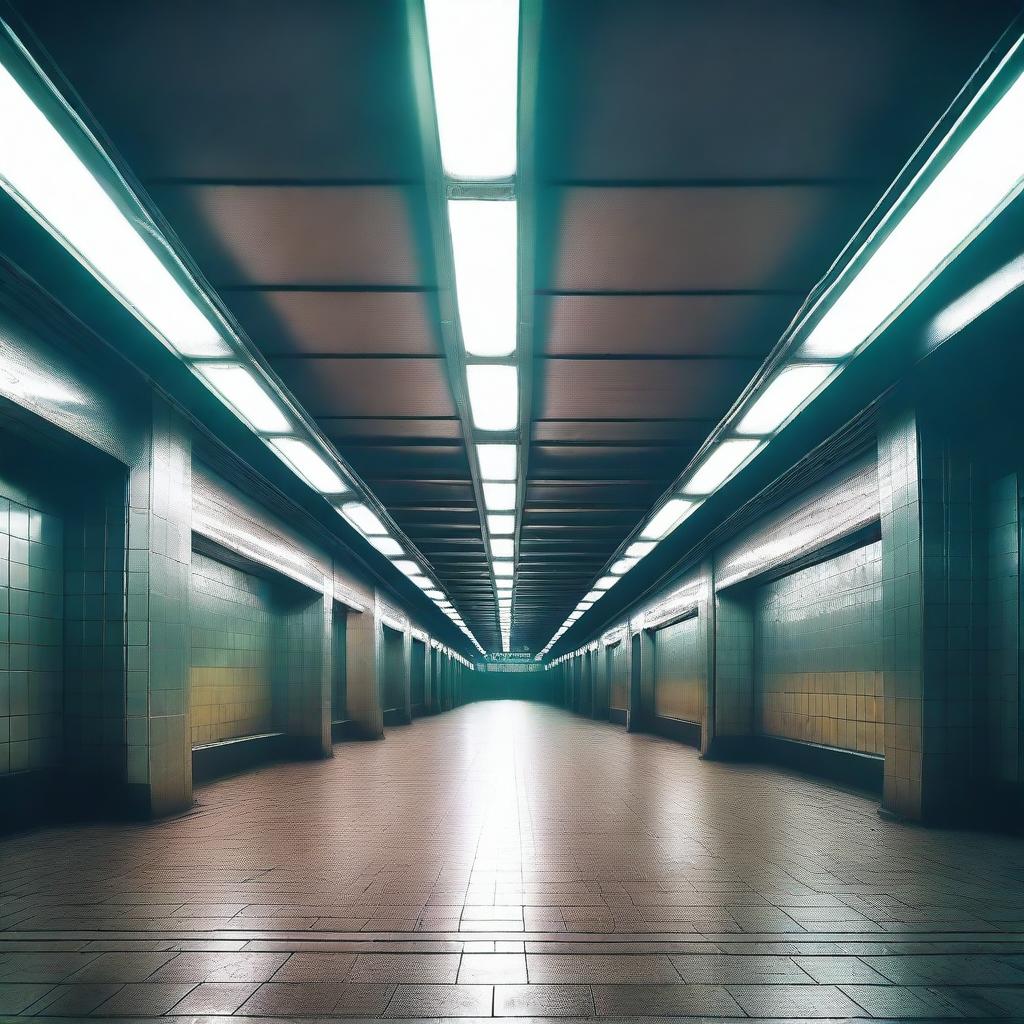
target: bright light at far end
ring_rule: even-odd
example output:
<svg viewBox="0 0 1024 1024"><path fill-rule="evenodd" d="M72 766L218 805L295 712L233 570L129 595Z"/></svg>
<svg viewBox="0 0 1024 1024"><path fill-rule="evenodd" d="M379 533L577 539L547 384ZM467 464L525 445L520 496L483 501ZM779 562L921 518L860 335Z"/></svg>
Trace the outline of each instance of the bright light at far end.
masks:
<svg viewBox="0 0 1024 1024"><path fill-rule="evenodd" d="M721 442L708 453L683 488L684 493L693 494L710 494L727 481L754 453L764 443L755 439L730 439Z"/></svg>
<svg viewBox="0 0 1024 1024"><path fill-rule="evenodd" d="M515 350L517 329L517 204L510 200L451 200L447 203L453 250L456 292L463 343L468 354L476 356L507 356Z"/></svg>
<svg viewBox="0 0 1024 1024"><path fill-rule="evenodd" d="M657 512L643 529L640 536L646 539L657 541L662 539L678 526L693 510L696 506L695 502L685 499L671 499Z"/></svg>
<svg viewBox="0 0 1024 1024"><path fill-rule="evenodd" d="M515 481L517 474L517 450L515 444L495 443L477 444L477 452L482 480L495 481Z"/></svg>
<svg viewBox="0 0 1024 1024"><path fill-rule="evenodd" d="M800 352L812 357L843 357L856 351L930 278L1021 185L1024 171L1024 77L1020 76L994 105L881 242L812 329Z"/></svg>
<svg viewBox="0 0 1024 1024"><path fill-rule="evenodd" d="M290 422L265 389L248 370L239 365L220 363L194 364L195 369L210 386L253 430L266 433L284 433L291 429Z"/></svg>
<svg viewBox="0 0 1024 1024"><path fill-rule="evenodd" d="M514 430L518 422L518 374L515 366L488 364L472 364L467 367L467 381L473 421L477 429L497 431Z"/></svg>
<svg viewBox="0 0 1024 1024"><path fill-rule="evenodd" d="M334 470L307 442L294 438L276 437L270 439L270 444L293 469L314 488L325 494L339 494L349 489Z"/></svg>
<svg viewBox="0 0 1024 1024"><path fill-rule="evenodd" d="M432 80L443 166L450 176L467 179L494 179L510 177L516 173L518 66L519 0L424 0Z"/></svg>
<svg viewBox="0 0 1024 1024"><path fill-rule="evenodd" d="M777 429L810 398L836 369L835 364L794 364L780 371L756 398L735 428L737 433L758 435L771 433Z"/></svg>
<svg viewBox="0 0 1024 1024"><path fill-rule="evenodd" d="M378 536L386 534L386 528L377 515L361 502L347 502L340 509L343 516L361 533L367 536Z"/></svg>
<svg viewBox="0 0 1024 1024"><path fill-rule="evenodd" d="M179 354L192 357L215 357L229 355L231 350L210 321L158 257L80 159L7 70L0 65L0 122L3 126L3 143L0 147L0 185L39 220L67 249L141 320Z"/></svg>

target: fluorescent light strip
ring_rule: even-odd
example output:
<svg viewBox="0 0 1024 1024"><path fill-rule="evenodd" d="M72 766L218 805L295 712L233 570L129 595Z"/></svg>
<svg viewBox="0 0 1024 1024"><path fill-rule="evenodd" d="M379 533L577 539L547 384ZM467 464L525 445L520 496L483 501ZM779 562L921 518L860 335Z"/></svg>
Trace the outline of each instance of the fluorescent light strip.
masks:
<svg viewBox="0 0 1024 1024"><path fill-rule="evenodd" d="M348 488L335 471L306 441L289 437L275 437L269 439L269 443L285 462L311 486L323 494L330 495L346 492Z"/></svg>
<svg viewBox="0 0 1024 1024"><path fill-rule="evenodd" d="M6 68L0 65L0 122L4 128L4 143L0 148L0 186L64 246L105 287L160 340L182 357L196 359L231 357L232 348L218 330L214 310L201 308L201 293L191 296L81 159ZM292 423L255 375L243 365L226 363L196 363L192 368L255 432L281 434L291 429ZM292 437L272 437L268 444L300 477L324 495L342 494L349 489L335 469L307 441ZM394 540L383 538L371 542L385 553L402 553Z"/></svg>
<svg viewBox="0 0 1024 1024"><path fill-rule="evenodd" d="M709 451L683 487L683 492L687 494L705 495L713 493L737 472L740 467L759 449L764 442L754 439L728 439L720 442Z"/></svg>
<svg viewBox="0 0 1024 1024"><path fill-rule="evenodd" d="M498 483L485 481L482 485L485 506L488 512L505 511L516 508L516 485L509 483Z"/></svg>
<svg viewBox="0 0 1024 1024"><path fill-rule="evenodd" d="M255 431L265 433L285 433L291 429L291 423L273 399L248 369L238 364L220 363L197 363L192 366L201 377L229 407Z"/></svg>
<svg viewBox="0 0 1024 1024"><path fill-rule="evenodd" d="M0 185L35 218L160 339L180 355L191 357L214 357L231 355L231 349L211 322L212 311L202 311L165 266L91 172L5 67L0 66L0 122L4 130L4 141L0 149Z"/></svg>
<svg viewBox="0 0 1024 1024"><path fill-rule="evenodd" d="M368 536L366 539L377 551L389 557L401 557L404 553L404 551L397 541L388 536Z"/></svg>
<svg viewBox="0 0 1024 1024"><path fill-rule="evenodd" d="M518 67L519 0L425 0L426 26L442 160L445 172L455 178L485 180L508 178L516 174Z"/></svg>
<svg viewBox="0 0 1024 1024"><path fill-rule="evenodd" d="M367 537L374 536L386 535L387 531L385 526L376 514L362 502L347 502L341 506L340 511L349 523L359 532Z"/></svg>
<svg viewBox="0 0 1024 1024"><path fill-rule="evenodd" d="M516 366L497 364L472 364L467 367L467 382L473 423L479 430L496 431L514 431L518 424L518 374Z"/></svg>
<svg viewBox="0 0 1024 1024"><path fill-rule="evenodd" d="M838 369L835 364L792 364L782 369L756 397L735 428L736 433L747 435L765 435L776 431L811 400Z"/></svg>
<svg viewBox="0 0 1024 1024"><path fill-rule="evenodd" d="M805 358L838 360L851 356L866 343L929 281L1022 186L1024 171L1024 74L1019 75L902 215L895 209L882 224L899 217L864 263L850 277L807 336L798 353ZM834 365L794 363L779 372L754 399L734 429L740 434L767 435L777 430L816 395L838 368ZM684 493L704 495L715 491L758 451L762 441L732 438L714 447L683 488ZM937 318L930 333L932 341L945 339L977 315L1020 285L1022 274L1014 262L992 280L982 283L978 297L968 293L964 307L951 312L947 323ZM658 541L682 520L672 521L678 507L674 498L653 518L640 536ZM948 135L921 173L952 145ZM991 78L975 99L976 104L991 84ZM1022 44L1018 39L1010 54Z"/></svg>
<svg viewBox="0 0 1024 1024"><path fill-rule="evenodd" d="M490 541L490 548L493 557L514 557L514 541L510 538L492 538Z"/></svg>
<svg viewBox="0 0 1024 1024"><path fill-rule="evenodd" d="M846 285L809 334L800 351L805 356L839 358L852 354L895 314L1001 205L1021 187L1024 170L1024 77L1020 75L983 118ZM951 143L947 139L936 155L937 160Z"/></svg>
<svg viewBox="0 0 1024 1024"><path fill-rule="evenodd" d="M515 516L511 514L488 514L486 517L488 532L493 535L509 535L514 534L515 528Z"/></svg>
<svg viewBox="0 0 1024 1024"><path fill-rule="evenodd" d="M481 478L486 481L515 481L517 476L517 448L515 444L501 443L483 443L477 445L476 449L479 463Z"/></svg>
<svg viewBox="0 0 1024 1024"><path fill-rule="evenodd" d="M449 200L447 205L452 239L456 292L462 338L466 352L471 356L494 357L507 356L515 351L518 325L517 307L517 204L511 200L461 200Z"/></svg>
<svg viewBox="0 0 1024 1024"><path fill-rule="evenodd" d="M642 530L640 536L645 539L655 541L660 541L676 528L697 507L697 503L689 499L673 498L668 501L652 518Z"/></svg>

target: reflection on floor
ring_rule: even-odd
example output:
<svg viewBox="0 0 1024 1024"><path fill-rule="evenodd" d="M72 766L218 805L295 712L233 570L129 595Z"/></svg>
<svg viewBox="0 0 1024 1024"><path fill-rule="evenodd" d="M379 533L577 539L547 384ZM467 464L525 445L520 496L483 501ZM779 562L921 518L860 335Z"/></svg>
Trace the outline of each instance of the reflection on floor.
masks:
<svg viewBox="0 0 1024 1024"><path fill-rule="evenodd" d="M32 1014L43 1017L197 1015L371 1017L525 1016L990 1017L1024 1013L1024 842L1009 837L927 830L881 821L871 800L770 768L701 762L690 748L536 705L500 702L474 705L391 732L386 742L339 744L332 761L281 764L206 786L191 814L151 825L52 829L0 842L0 1015Z"/></svg>

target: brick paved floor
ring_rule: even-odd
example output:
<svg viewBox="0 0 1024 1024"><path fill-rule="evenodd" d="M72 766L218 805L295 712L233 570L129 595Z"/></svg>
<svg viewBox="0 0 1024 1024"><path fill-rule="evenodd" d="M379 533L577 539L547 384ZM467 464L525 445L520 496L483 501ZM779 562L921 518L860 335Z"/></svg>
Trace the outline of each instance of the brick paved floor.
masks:
<svg viewBox="0 0 1024 1024"><path fill-rule="evenodd" d="M50 829L0 841L0 1018L151 1018L159 1015L358 1018L519 1017L990 1018L1024 1014L1024 842L1009 837L914 828L881 821L873 801L771 768L701 762L690 748L539 706L504 702L474 705L391 732L386 742L338 745L332 761L275 765L202 788L193 813L155 824Z"/></svg>

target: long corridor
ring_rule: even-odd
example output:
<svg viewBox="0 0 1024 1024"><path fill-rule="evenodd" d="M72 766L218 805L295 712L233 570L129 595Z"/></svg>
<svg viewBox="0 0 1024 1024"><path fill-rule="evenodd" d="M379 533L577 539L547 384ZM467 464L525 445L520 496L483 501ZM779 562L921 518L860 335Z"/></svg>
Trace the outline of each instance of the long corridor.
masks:
<svg viewBox="0 0 1024 1024"><path fill-rule="evenodd" d="M774 768L703 761L688 747L528 702L497 701L473 704L389 733L387 742L336 744L332 760L272 765L200 788L193 812L144 824L54 828L10 837L0 845L0 1014L42 1017L201 1015L268 1017L691 1016L777 1018L991 1017L1024 1014L1024 846L1008 837L892 824L877 817L876 801Z"/></svg>

